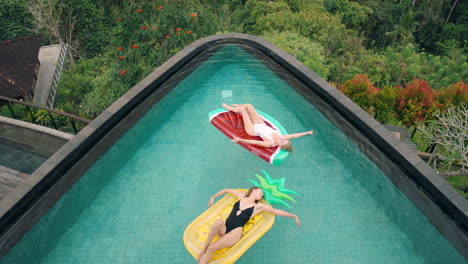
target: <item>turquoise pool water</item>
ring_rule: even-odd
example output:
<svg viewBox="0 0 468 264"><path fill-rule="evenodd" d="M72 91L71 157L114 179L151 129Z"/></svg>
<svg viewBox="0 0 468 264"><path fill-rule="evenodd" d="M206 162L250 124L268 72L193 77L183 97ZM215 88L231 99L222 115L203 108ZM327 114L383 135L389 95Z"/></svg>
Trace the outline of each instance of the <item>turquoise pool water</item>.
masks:
<svg viewBox="0 0 468 264"><path fill-rule="evenodd" d="M23 173L30 174L34 171L47 160L47 157L42 156L14 145L14 144L1 138L0 139L0 165L4 166Z"/></svg>
<svg viewBox="0 0 468 264"><path fill-rule="evenodd" d="M248 179L265 169L273 178L286 177L286 187L301 193L289 211L300 216L302 227L297 228L293 219L278 217L273 228L244 254L236 263L464 263L464 259L368 158L340 131L319 112L274 73L240 47L227 45L205 61L156 105L112 147L38 223L0 263L196 263L183 245L182 237L185 227L206 209L209 198L221 188L250 188ZM315 135L294 140L294 151L281 167L273 167L230 141L208 122L207 113L219 107L223 101L230 103L249 102L278 119L290 133L314 129Z"/></svg>

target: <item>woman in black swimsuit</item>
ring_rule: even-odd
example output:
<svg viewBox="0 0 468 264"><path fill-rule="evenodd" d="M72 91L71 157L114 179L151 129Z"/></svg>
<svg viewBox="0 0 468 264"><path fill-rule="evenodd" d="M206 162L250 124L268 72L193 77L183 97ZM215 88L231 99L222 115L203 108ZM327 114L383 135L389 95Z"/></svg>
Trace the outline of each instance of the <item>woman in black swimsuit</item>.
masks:
<svg viewBox="0 0 468 264"><path fill-rule="evenodd" d="M257 202L263 198L263 190L258 187L251 187L246 194L234 189L224 189L215 194L209 201L209 208L213 203L215 198L226 193L230 193L238 197L239 199L234 205L233 209L225 222L220 219L215 221L208 235L206 243L197 260L201 264L205 264L209 262L214 252L220 249L230 247L237 243L241 239L243 226L247 223L249 219L264 211L273 213L280 216L290 217L295 219L297 226L300 226L300 222L298 216L294 215L282 210L276 209L261 203ZM218 240L211 244L211 242L217 233L220 236Z"/></svg>

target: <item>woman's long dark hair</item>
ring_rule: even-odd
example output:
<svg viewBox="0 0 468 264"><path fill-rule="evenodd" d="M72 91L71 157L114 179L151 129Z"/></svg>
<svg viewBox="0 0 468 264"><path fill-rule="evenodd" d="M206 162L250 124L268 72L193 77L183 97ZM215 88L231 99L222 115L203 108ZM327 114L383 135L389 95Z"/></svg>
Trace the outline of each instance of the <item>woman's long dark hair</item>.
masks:
<svg viewBox="0 0 468 264"><path fill-rule="evenodd" d="M260 187L254 186L255 187L251 187L248 191L246 195L246 197L249 197L252 193L253 191L257 189L261 189ZM258 200L257 200L254 202L258 203Z"/></svg>

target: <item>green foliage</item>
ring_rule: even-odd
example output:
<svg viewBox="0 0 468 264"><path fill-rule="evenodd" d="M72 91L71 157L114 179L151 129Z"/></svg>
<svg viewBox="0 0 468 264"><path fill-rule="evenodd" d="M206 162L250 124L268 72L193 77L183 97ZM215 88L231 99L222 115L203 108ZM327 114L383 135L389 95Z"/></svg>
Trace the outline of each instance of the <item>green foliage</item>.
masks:
<svg viewBox="0 0 468 264"><path fill-rule="evenodd" d="M328 74L322 77L328 78L332 81L339 83L343 82L351 78L356 74L365 72L355 65L363 57L369 58L368 53L363 47L362 40L354 34L356 33L346 29L345 25L341 23L341 16L328 13L324 7L322 1L287 1L280 1L268 2L251 0L246 3L245 14L245 30L251 34L262 35L275 34L271 32L286 32L295 33L311 40L309 43L316 43L323 47L324 66L328 69ZM307 59L305 54L301 61L314 61L316 58ZM370 65L363 62L362 65Z"/></svg>
<svg viewBox="0 0 468 264"><path fill-rule="evenodd" d="M417 13L412 10L408 10L408 11L404 13L400 16L397 24L394 24L394 27L392 31L386 32L386 35L391 37L394 43L398 43L404 45L414 42L414 37L413 33L417 31L420 26L417 20Z"/></svg>
<svg viewBox="0 0 468 264"><path fill-rule="evenodd" d="M327 11L333 14L340 14L342 17L342 22L347 25L347 27L355 29L360 29L362 25L366 23L369 15L373 13L372 9L368 7L355 2L351 2L348 0L325 0L324 5Z"/></svg>
<svg viewBox="0 0 468 264"><path fill-rule="evenodd" d="M416 78L426 79L436 89L446 86L464 79L468 78L468 65L466 56L460 54L453 58L445 56L440 56L428 55L423 52L418 52L416 48L412 43L398 48L388 48L383 54L383 62L385 69L386 76L379 85L402 85Z"/></svg>
<svg viewBox="0 0 468 264"><path fill-rule="evenodd" d="M397 102L396 97L397 99L397 91L395 88L386 86L378 93L378 97L375 103L375 114L376 112L375 118L382 123L387 124L392 122L396 120L395 112L396 110Z"/></svg>
<svg viewBox="0 0 468 264"><path fill-rule="evenodd" d="M28 113L26 108L22 105L18 104L15 104L11 105L11 111L8 105L3 105L0 109L0 115L3 116L7 117L21 120L29 122L32 122L31 118Z"/></svg>
<svg viewBox="0 0 468 264"><path fill-rule="evenodd" d="M287 4L287 3L280 1L276 2L270 1L251 0L246 2L243 15L242 15L244 22L243 28L246 32L250 32L252 34L260 35L265 30L265 26L257 21L270 14L278 13L283 14L291 14L292 12Z"/></svg>
<svg viewBox="0 0 468 264"><path fill-rule="evenodd" d="M466 34L462 34L466 31L467 12L468 4L464 1L442 0L403 0L399 1L389 0L384 0L380 1L359 1L373 10L370 14L366 24L362 28L363 32L367 39L366 43L367 47L372 47L377 49L411 43L433 54L442 54L436 44L447 41L456 40L462 46L466 40ZM461 26L457 29L455 34L450 34L450 24Z"/></svg>
<svg viewBox="0 0 468 264"><path fill-rule="evenodd" d="M34 108L30 108L30 112L28 111L26 106L19 104L12 105L14 115L12 115L7 106L3 106L0 111L0 115L15 119L48 127L56 129L67 132L73 132L69 124L67 117L53 113L51 113L45 110ZM56 109L62 112L64 111L60 109Z"/></svg>
<svg viewBox="0 0 468 264"><path fill-rule="evenodd" d="M418 150L422 152L426 152L427 148L428 148L432 145L432 141L430 137L431 136L424 132L421 132L421 130L425 130L427 126L424 124L418 124L416 132L415 132L413 137L411 138L412 142L414 142L417 147ZM432 122L430 119L428 122Z"/></svg>
<svg viewBox="0 0 468 264"><path fill-rule="evenodd" d="M82 114L82 102L86 94L99 88L102 83L95 80L99 78L102 79L105 74L111 69L112 62L108 59L106 59L101 56L88 60L83 59L78 61L78 62L63 73L57 89L58 93L57 98L57 105L65 110L66 112L76 114Z"/></svg>
<svg viewBox="0 0 468 264"><path fill-rule="evenodd" d="M92 90L84 96L81 109L86 116L93 118L100 114L103 110L109 106L127 91L128 87L122 82L116 81L112 81L117 78L114 69L110 68L105 71L101 75L94 78L94 83L96 86L96 88Z"/></svg>
<svg viewBox="0 0 468 264"><path fill-rule="evenodd" d="M363 103L365 109L375 114L376 118L383 122L401 122L402 115L395 117L391 113L396 107L396 86L404 86L416 78L426 80L432 88L438 90L468 78L467 60L460 37L464 31L458 5L448 23L440 33L450 37L435 46L445 55L438 56L420 51L417 42L421 40L415 34L431 23L440 21L440 14L446 12L450 4L445 0L440 5L431 0L417 1L415 7L410 0L358 1L341 0L311 1L277 0L273 1L248 0L243 7L241 1L232 0L216 1L201 0L181 1L141 1L137 2L113 1L107 4L104 0L94 1L87 0L81 6L74 0L66 4L78 18L77 23L87 30L77 29L78 33L89 39L85 53L89 55L100 54L88 62L82 60L63 75L59 92L60 107L89 116L96 115L127 90L181 49L196 39L219 32L239 31L263 36L296 57L323 77L339 86L359 75L365 74L374 87L386 87L374 98L372 104ZM430 18L421 13L420 2L428 4L439 18ZM448 98L452 92L446 92Z"/></svg>
<svg viewBox="0 0 468 264"><path fill-rule="evenodd" d="M399 22L401 14L405 14L411 9L411 4L407 1L401 1L397 4L393 1L366 1L364 4L373 10L368 19L366 24L362 26L364 36L366 37L366 46L377 50L386 48L394 44L395 39L388 35L387 32L395 31L395 27Z"/></svg>
<svg viewBox="0 0 468 264"><path fill-rule="evenodd" d="M422 0L416 3L414 8L418 15L418 21L420 28L418 31L414 33L415 41L421 48L435 54L439 53L440 54L435 43L448 40L455 40L463 42L463 37L452 35L452 36L444 34L445 28L447 26L446 22L453 4L456 2L453 0ZM466 33L466 21L457 20L463 17L463 1L458 0L450 16L454 21L457 21L457 25L463 25L464 23ZM465 3L465 8L468 7Z"/></svg>
<svg viewBox="0 0 468 264"><path fill-rule="evenodd" d="M23 0L0 0L0 40L11 39L29 35L31 35L33 27L31 14L28 11L28 2Z"/></svg>
<svg viewBox="0 0 468 264"><path fill-rule="evenodd" d="M210 35L223 28L224 22L212 23L217 20L214 11L209 9L198 11L199 3L193 1L182 4L175 3L171 4L164 4L164 2L157 2L145 1L136 5L126 4L116 19L116 24L112 31L113 39L106 55L109 59L114 61L113 66L113 73L108 71L109 77L106 83L94 92L98 94L103 93L112 95L111 98L98 99L89 94L87 102L95 102L89 108L85 107L87 113L96 112L94 107L108 105L130 87L134 85L158 66L165 62L168 58L199 37ZM103 109L102 107L96 109Z"/></svg>
<svg viewBox="0 0 468 264"><path fill-rule="evenodd" d="M61 8L66 11L61 12L62 29L63 31L63 27L72 27L74 36L72 45L74 45L76 49L79 49L79 55L87 58L91 58L103 52L103 50L109 42L108 34L113 24L111 13L112 4L110 5L108 1L84 0L68 0L66 1L56 1L56 7L57 9Z"/></svg>
<svg viewBox="0 0 468 264"><path fill-rule="evenodd" d="M296 33L288 32L288 31L279 33L275 31L274 32L268 33L262 36L263 37L281 48L302 62L308 67L324 78L328 78L328 70L325 64L325 59L323 55L324 49L319 43L312 42L311 40L300 35Z"/></svg>
<svg viewBox="0 0 468 264"><path fill-rule="evenodd" d="M442 87L448 86L459 81L468 79L468 67L467 56L463 54L458 54L454 53L452 57L446 56L441 56L427 55L426 60L421 68L421 78L428 80L432 84L435 89L439 89Z"/></svg>
<svg viewBox="0 0 468 264"><path fill-rule="evenodd" d="M326 58L333 50L338 50L344 46L342 39L347 39L345 26L340 22L341 18L336 15L332 15L325 10L322 1L315 1L311 2L303 1L295 5L293 9L284 1L269 2L254 0L246 2L245 14L246 20L244 29L250 34L260 35L275 31L281 32L286 31L297 33L305 37L310 38L319 43L325 48L325 53Z"/></svg>
<svg viewBox="0 0 468 264"><path fill-rule="evenodd" d="M42 126L48 126L51 122L51 118L48 111L40 109L39 109L34 113L36 124L38 124Z"/></svg>
<svg viewBox="0 0 468 264"><path fill-rule="evenodd" d="M445 55L453 57L455 52L457 53L466 54L468 50L467 43L468 41L466 37L466 33L468 28L468 24L466 22L463 24L459 24L449 23L444 26L440 35L440 39L435 42L437 47L436 52L442 55Z"/></svg>
<svg viewBox="0 0 468 264"><path fill-rule="evenodd" d="M379 86L381 86L388 83L389 76L384 61L384 56L365 49L362 43L362 39L355 37L349 37L343 44L342 52L338 53L330 54L328 59L330 72L329 77L331 81L338 83L342 83L353 78L354 75L359 74L366 74L373 83Z"/></svg>
<svg viewBox="0 0 468 264"><path fill-rule="evenodd" d="M417 52L415 46L411 44L408 44L403 47L398 49L389 48L385 51L383 63L384 63L386 67L387 79L383 81L386 86L393 82L396 85L402 85L416 78L420 74L424 61L423 55Z"/></svg>
<svg viewBox="0 0 468 264"><path fill-rule="evenodd" d="M240 4L231 0L209 4L204 0L197 0L184 2L176 1L171 2L163 1L116 2L112 15L107 18L112 20L113 26L105 32L105 41L98 41L102 37L96 36L96 41L103 45L104 49L97 47L88 54L101 52L98 56L90 60L82 59L77 62L75 66L66 71L61 80L58 90L59 106L68 111L90 117L95 117L130 88L137 83L176 53L195 40L202 37L233 28L230 23L229 14ZM94 5L98 8L99 3L93 4L89 3L77 11L94 12L91 16L100 16L106 13L106 9L93 11ZM98 23L90 17L85 23ZM98 25L90 31L100 30ZM71 6L77 3L71 2Z"/></svg>
<svg viewBox="0 0 468 264"><path fill-rule="evenodd" d="M135 70L127 69L127 66L134 66L140 64L156 66L162 62L189 43L193 41L199 36L203 36L209 32L215 31L221 28L211 24L207 25L206 21L200 17L204 14L198 14L193 7L185 6L182 8L178 5L161 5L156 2L144 2L137 7L127 6L116 19L117 21L116 25L113 29L112 35L117 37L113 39L111 45L116 54L110 52L109 55L115 55L115 58L121 68L127 71L131 77L125 77L129 82L133 78L133 82L140 80L142 76L132 76L132 72L136 72Z"/></svg>
<svg viewBox="0 0 468 264"><path fill-rule="evenodd" d="M455 39L449 39L449 38L444 40L436 42L436 44L438 48L438 53L444 56L448 56L452 58L456 57L460 54L462 54L468 50L466 47L465 49L461 48L461 43Z"/></svg>
<svg viewBox="0 0 468 264"><path fill-rule="evenodd" d="M455 189L467 199L468 199L468 177L466 176L451 176L453 177L449 177L447 180Z"/></svg>
<svg viewBox="0 0 468 264"><path fill-rule="evenodd" d="M366 74L373 83L379 87L402 85L416 78L426 79L436 89L449 85L458 81L468 78L468 67L464 53L456 53L451 49L452 56L436 56L417 51L418 47L413 44L413 34L417 29L417 13L411 10L411 3L405 1L400 6L387 2L376 5L389 6L386 14L381 10L370 11L369 7L362 6L354 8L357 3L346 0L327 0L322 6L321 1L308 2L302 1L260 1L252 0L247 2L244 14L244 29L251 34L271 35L275 32L289 32L298 34L322 46L325 60L322 64L328 69L328 74L324 77L335 83L342 83L353 78L355 74ZM366 30L369 23L373 23L371 18L375 11L378 15L387 15L389 20L393 21L386 29L381 35L387 34L382 41L392 43L396 43L400 46L387 48L379 52L366 49L364 43L365 39L358 35L356 31L360 29L355 25L361 23ZM349 16L347 27L353 30L346 30L340 20L345 18L344 14ZM307 61L307 54L303 55L301 61ZM325 7L330 11L335 14L328 13ZM309 62L316 59L310 57ZM402 11L407 16L402 16ZM401 47L399 43L405 43Z"/></svg>

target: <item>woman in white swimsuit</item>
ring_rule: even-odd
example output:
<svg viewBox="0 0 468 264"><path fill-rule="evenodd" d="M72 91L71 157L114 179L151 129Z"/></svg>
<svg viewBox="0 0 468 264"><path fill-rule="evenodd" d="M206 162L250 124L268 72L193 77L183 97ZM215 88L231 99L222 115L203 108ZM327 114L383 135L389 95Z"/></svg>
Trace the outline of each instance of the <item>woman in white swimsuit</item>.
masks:
<svg viewBox="0 0 468 264"><path fill-rule="evenodd" d="M292 151L292 146L289 140L293 138L298 138L307 135L312 135L314 131L309 131L301 133L283 135L278 131L266 125L260 116L251 104L244 104L240 105L234 104L230 106L224 103L223 102L222 107L226 109L237 113L241 113L244 121L244 126L246 133L252 136L257 136L261 137L264 141L256 140L250 140L234 137L233 142L243 142L249 144L253 144L265 147L271 147L280 146L284 150L288 151Z"/></svg>

